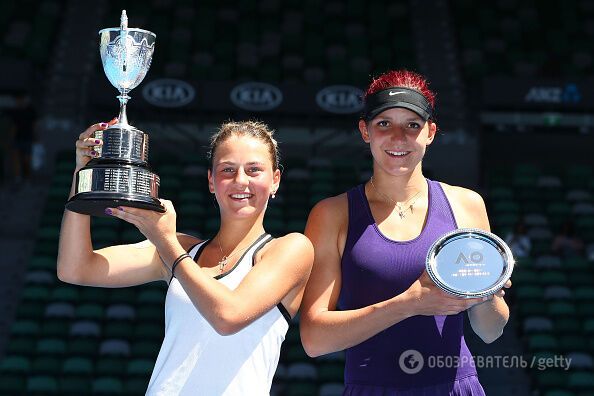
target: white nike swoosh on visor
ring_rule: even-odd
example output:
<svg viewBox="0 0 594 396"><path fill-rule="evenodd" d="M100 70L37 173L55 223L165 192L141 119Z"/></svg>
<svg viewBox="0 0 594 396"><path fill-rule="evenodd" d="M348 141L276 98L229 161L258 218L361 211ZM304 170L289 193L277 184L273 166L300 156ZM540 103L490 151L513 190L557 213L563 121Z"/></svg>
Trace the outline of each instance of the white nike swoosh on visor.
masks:
<svg viewBox="0 0 594 396"><path fill-rule="evenodd" d="M389 94L391 96L399 94L402 94L406 92L403 91L390 91Z"/></svg>

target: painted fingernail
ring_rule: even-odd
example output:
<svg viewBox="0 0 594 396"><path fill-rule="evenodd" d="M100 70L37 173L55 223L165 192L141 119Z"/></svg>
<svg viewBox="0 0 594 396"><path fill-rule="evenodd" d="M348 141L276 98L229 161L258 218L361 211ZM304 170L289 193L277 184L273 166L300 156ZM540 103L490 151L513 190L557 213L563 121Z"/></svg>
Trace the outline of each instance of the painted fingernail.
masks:
<svg viewBox="0 0 594 396"><path fill-rule="evenodd" d="M109 125L106 123L101 123L99 125L101 128L105 128Z"/></svg>
<svg viewBox="0 0 594 396"><path fill-rule="evenodd" d="M100 140L96 139L95 142L95 144L99 144L100 142Z"/></svg>
<svg viewBox="0 0 594 396"><path fill-rule="evenodd" d="M123 207L120 206L116 208L119 210L122 211L124 210Z"/></svg>
<svg viewBox="0 0 594 396"><path fill-rule="evenodd" d="M107 208L103 211L108 215L112 215L112 210L109 208Z"/></svg>

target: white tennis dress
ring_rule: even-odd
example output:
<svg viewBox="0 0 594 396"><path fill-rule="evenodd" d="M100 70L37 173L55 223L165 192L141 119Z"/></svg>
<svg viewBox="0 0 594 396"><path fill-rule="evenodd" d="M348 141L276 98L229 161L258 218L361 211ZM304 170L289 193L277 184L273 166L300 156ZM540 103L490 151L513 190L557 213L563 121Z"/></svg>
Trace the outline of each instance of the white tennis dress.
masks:
<svg viewBox="0 0 594 396"><path fill-rule="evenodd" d="M278 364L281 345L284 339L289 326L290 316L284 307L280 304L237 333L227 336L219 335L194 306L180 283L174 277L168 288L165 305L165 336L148 387L146 395L217 395L269 395L272 380ZM273 238L265 233L249 247L229 272L215 278L231 289L235 289L252 268L254 256L259 249ZM209 241L204 241L191 249L189 254L196 261L202 251Z"/></svg>

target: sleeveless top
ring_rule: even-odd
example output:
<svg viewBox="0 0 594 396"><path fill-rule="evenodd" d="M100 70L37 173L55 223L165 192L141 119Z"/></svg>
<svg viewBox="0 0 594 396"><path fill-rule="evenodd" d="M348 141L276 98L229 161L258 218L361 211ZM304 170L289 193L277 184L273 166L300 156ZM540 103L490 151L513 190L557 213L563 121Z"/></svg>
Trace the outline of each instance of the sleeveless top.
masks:
<svg viewBox="0 0 594 396"><path fill-rule="evenodd" d="M224 336L217 333L203 316L195 307L177 279L173 278L169 286L165 303L165 336L153 370L146 395L245 395L247 391L251 395L268 395L279 358L280 349L289 326L290 317L287 311L281 303L235 334ZM254 258L258 250L273 238L269 234L264 234L248 248L230 271L214 278L231 289L235 289L252 268ZM198 244L190 250L189 254L196 261L209 240Z"/></svg>
<svg viewBox="0 0 594 396"><path fill-rule="evenodd" d="M426 255L433 242L445 233L457 228L453 212L442 188L438 182L428 180L428 212L425 225L418 237L408 241L394 241L382 234L374 220L365 194L364 185L357 186L347 192L349 209L348 234L341 263L342 269L342 286L338 304L341 310L357 309L389 299L407 290L424 272ZM463 335L463 312L456 315L444 316L414 316L397 323L365 341L346 350L345 384L381 386L399 389L409 389L453 381L476 374L473 360Z"/></svg>

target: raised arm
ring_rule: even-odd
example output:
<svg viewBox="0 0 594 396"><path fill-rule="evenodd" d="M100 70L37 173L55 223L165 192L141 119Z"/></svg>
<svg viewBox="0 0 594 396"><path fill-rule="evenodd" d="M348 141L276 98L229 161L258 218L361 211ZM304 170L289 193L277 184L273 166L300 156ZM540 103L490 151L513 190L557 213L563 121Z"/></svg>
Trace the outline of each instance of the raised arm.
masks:
<svg viewBox="0 0 594 396"><path fill-rule="evenodd" d="M269 242L256 257L256 264L236 288L232 290L215 279L189 258L182 260L176 267L174 273L194 305L219 334L228 335L236 333L260 317L281 302L288 302L299 300L309 276L313 259L313 248L307 238L301 234L293 233ZM170 201L162 200L168 211L162 214L141 209L127 208L115 212L114 216L121 218L137 226L155 245L165 263L170 266L185 250L178 238L172 237L175 233L175 211Z"/></svg>
<svg viewBox="0 0 594 396"><path fill-rule="evenodd" d="M65 282L83 285L111 287L121 287L139 284L166 278L166 270L161 263L154 245L147 241L142 244L115 246L93 251L90 228L90 216L65 210L61 226L57 268L57 274L59 279ZM95 156L90 147L102 143L90 138L94 131L106 129L109 124L114 124L115 119L109 123L95 124L82 133L76 143L76 164L75 173L87 164L90 159ZM69 198L74 194L74 178Z"/></svg>

